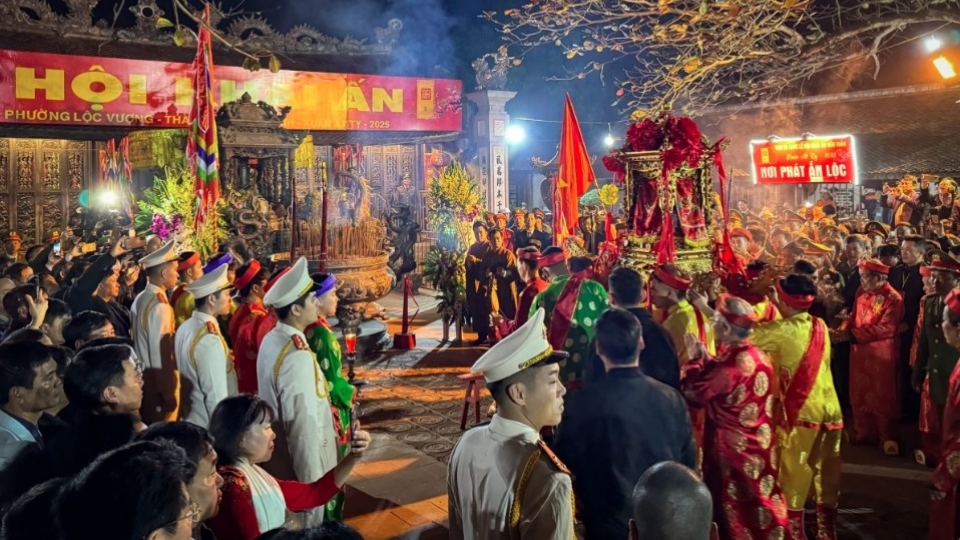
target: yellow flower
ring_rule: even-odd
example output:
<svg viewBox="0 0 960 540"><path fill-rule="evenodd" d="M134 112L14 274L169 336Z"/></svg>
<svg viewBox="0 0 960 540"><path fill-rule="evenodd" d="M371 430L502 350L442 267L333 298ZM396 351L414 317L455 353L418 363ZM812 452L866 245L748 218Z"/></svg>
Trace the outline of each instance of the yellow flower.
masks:
<svg viewBox="0 0 960 540"><path fill-rule="evenodd" d="M617 203L619 199L619 188L613 184L608 184L600 188L599 194L599 198L602 203L607 206L611 206Z"/></svg>

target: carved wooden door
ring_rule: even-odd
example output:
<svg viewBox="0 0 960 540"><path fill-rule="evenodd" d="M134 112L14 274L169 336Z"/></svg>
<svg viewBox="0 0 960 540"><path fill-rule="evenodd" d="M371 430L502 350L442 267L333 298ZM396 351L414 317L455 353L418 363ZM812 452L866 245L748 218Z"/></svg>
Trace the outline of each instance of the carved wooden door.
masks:
<svg viewBox="0 0 960 540"><path fill-rule="evenodd" d="M0 231L16 230L20 235L25 248L40 242L47 233L55 229L62 231L67 225L69 214L79 206L79 194L95 170L92 158L92 144L88 142L38 139L0 139Z"/></svg>

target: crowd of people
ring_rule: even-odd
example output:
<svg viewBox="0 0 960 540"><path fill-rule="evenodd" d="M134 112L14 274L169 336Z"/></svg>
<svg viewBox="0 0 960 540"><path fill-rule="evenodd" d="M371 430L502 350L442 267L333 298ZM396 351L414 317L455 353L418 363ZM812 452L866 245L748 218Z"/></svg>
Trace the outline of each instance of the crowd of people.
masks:
<svg viewBox="0 0 960 540"><path fill-rule="evenodd" d="M336 278L328 273L309 274L305 258L272 270L243 255L242 245L228 246L204 262L195 251L176 252L174 244L152 236L143 240L117 234L93 244L81 237L50 235L44 244L23 251L19 235L12 231L5 237L0 288L2 327L0 346L0 536L6 540L139 539L159 540L356 539L362 536L342 523L343 486L372 440L357 422L355 389L342 373L340 346L327 320L337 309Z"/></svg>
<svg viewBox="0 0 960 540"><path fill-rule="evenodd" d="M726 218L727 244L741 271L692 276L671 263L655 265L646 277L626 266L602 273L590 256L572 256L559 247L519 249L515 258L515 273L493 272L494 277L513 279L517 310L492 312L490 335L499 340L471 369L483 375L496 404L491 422L464 435L451 458L448 483L451 532L453 538L571 538L578 516L586 539L623 538L635 533L638 501L645 473L664 461L696 471L711 495L712 522L720 539L808 538L807 529L819 540L836 539L842 441L876 447L877 454L898 455L905 452L932 469L929 539L958 538L955 486L960 479L960 390L956 368L960 345L960 239L953 233L960 210L956 181L925 176L919 181L910 175L885 191L879 204L890 210L890 224L838 208L828 190L809 207L752 210L743 200ZM710 534L709 522L692 533L693 514L679 510L672 518L642 513L663 539L706 539ZM490 273L469 273L468 293L478 294ZM805 508L812 503L815 523L805 524ZM483 250L483 229L478 227L476 250ZM701 484L693 482L685 494L692 497ZM921 439L918 449L901 447ZM474 327L485 324L473 313Z"/></svg>
<svg viewBox="0 0 960 540"><path fill-rule="evenodd" d="M817 540L835 539L845 418L850 441L893 456L908 451L931 469L931 539L957 538L955 486L960 479L960 391L954 373L960 353L960 238L954 236L956 182L905 178L882 202L892 210L890 224L839 211L828 192L811 208L729 211L725 236L741 271L694 277L674 264L658 264L644 273L622 265L608 272L588 250L550 245L541 215L513 217L528 226L528 240L502 216L474 227L477 239L466 259L468 315L481 340L495 342L471 369L483 375L495 404L490 422L465 432L450 458L448 481L451 538L640 538L681 539L808 538L804 509L812 502ZM206 259L153 236L140 243L118 234L92 246L79 238L55 235L24 251L17 233L10 232L0 264L0 507L3 539L112 539L360 538L342 521L345 482L372 439L358 424L356 388L343 375L340 345L327 320L337 309L336 276L309 272L305 258L270 269L235 244ZM922 432L922 447L906 449L905 424Z"/></svg>

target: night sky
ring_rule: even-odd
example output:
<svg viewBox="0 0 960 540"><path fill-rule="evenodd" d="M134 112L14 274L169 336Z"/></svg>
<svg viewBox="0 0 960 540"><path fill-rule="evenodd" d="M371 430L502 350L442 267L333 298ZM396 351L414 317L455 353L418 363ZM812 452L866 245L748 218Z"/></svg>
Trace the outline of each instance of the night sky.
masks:
<svg viewBox="0 0 960 540"><path fill-rule="evenodd" d="M503 41L492 25L477 16L484 10L498 11L523 5L522 0L219 0L225 9L233 8L244 13L261 13L276 30L284 32L299 24L308 24L327 34L341 38L348 35L373 41L375 27L383 26L394 17L404 22L400 45L404 52L391 57L392 64L382 74L458 78L464 81L465 91L474 90L474 78L470 64L475 58L496 50ZM517 97L507 106L514 123L522 123L527 131L527 142L511 151L523 160L532 154L547 158L552 156L559 137L564 94L571 94L591 153L598 154L605 151L603 140L608 131L616 137L622 137L628 112L614 106L615 94L614 78L622 74L608 69L606 82L594 74L582 80L546 81L549 76L563 76L566 63L561 48L544 47L527 55L522 65L510 71L507 88L518 92ZM887 86L902 85L908 73L927 63L919 62L914 50L905 50L906 62L896 67L896 59L885 58L880 81L866 81L868 85ZM96 14L103 19L112 19L112 8L124 0L103 0ZM125 7L117 26L132 25L133 19ZM157 0L158 4L170 14L170 0ZM834 92L847 90L845 84L821 90ZM62 0L50 0L51 4L65 11ZM960 43L960 35L950 35L951 40ZM134 5L136 0L125 0L125 4Z"/></svg>
<svg viewBox="0 0 960 540"><path fill-rule="evenodd" d="M502 10L522 5L525 0L219 0L225 10L234 9L244 14L260 13L278 31L285 32L297 25L306 24L340 39L348 35L370 41L375 40L374 27L384 27L391 18L401 19L405 26L399 42L405 53L393 56L395 61L384 74L457 78L463 80L465 91L473 91L475 84L470 62L486 53L495 51L503 41L492 25L477 16L484 10ZM546 77L563 75L564 58L559 48L545 48L528 55L522 65L510 71L507 89L518 91L518 96L507 106L514 123L524 122L528 141L511 151L525 161L530 154L551 158L559 138L565 91L571 94L591 152L598 154L605 151L603 140L608 131L607 122L611 123L614 136L621 136L626 126L614 124L626 117L612 105L615 98L612 78L603 83L597 76L571 81L546 81ZM112 20L112 9L122 0L103 0L94 15L102 19ZM127 7L135 4L135 0L127 0L117 26L131 26L134 20ZM169 17L172 11L170 0L156 0ZM49 0L59 12L67 10L60 0ZM542 121L522 121L517 118L528 118ZM200 6L199 0L194 0L193 5Z"/></svg>

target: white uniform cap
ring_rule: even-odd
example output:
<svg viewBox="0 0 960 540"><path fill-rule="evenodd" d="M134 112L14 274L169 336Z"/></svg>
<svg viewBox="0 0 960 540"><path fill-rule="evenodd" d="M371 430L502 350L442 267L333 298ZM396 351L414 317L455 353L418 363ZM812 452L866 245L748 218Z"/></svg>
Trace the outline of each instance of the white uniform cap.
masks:
<svg viewBox="0 0 960 540"><path fill-rule="evenodd" d="M473 373L482 372L487 383L491 383L503 380L525 369L539 365L552 363L566 358L566 352L555 352L547 339L547 331L544 325L545 310L540 307L527 322L489 349L471 368Z"/></svg>
<svg viewBox="0 0 960 540"><path fill-rule="evenodd" d="M196 298L202 298L231 287L227 276L228 270L228 265L223 265L218 267L210 273L204 275L197 280L184 286L184 289L192 294Z"/></svg>
<svg viewBox="0 0 960 540"><path fill-rule="evenodd" d="M140 260L140 265L145 269L157 266L169 262L178 260L178 256L174 249L174 240L170 240L157 250L147 255Z"/></svg>
<svg viewBox="0 0 960 540"><path fill-rule="evenodd" d="M283 307L291 304L310 291L316 290L318 286L311 278L308 272L307 261L303 256L296 261L291 269L277 280L264 297L263 302L266 307Z"/></svg>

